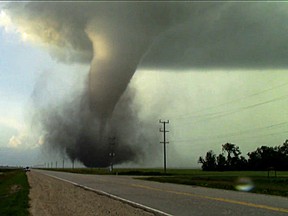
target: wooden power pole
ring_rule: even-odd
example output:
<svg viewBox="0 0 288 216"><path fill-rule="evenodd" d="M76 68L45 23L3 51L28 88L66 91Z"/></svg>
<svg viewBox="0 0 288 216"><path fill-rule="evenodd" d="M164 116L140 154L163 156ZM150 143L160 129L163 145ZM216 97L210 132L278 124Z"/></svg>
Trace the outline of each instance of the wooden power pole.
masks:
<svg viewBox="0 0 288 216"><path fill-rule="evenodd" d="M166 173L166 144L170 143L166 141L166 133L170 131L167 131L166 128L166 124L169 124L169 120L165 121L159 120L159 123L162 124L163 124L163 130L161 127L159 131L163 133L163 141L159 142L163 144L164 148L164 153L163 151L164 155L164 173Z"/></svg>

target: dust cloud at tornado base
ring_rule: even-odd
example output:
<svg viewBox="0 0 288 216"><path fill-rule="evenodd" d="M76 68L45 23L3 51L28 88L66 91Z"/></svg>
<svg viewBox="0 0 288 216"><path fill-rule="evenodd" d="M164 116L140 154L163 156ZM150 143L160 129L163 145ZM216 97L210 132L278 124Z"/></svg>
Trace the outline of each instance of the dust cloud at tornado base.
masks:
<svg viewBox="0 0 288 216"><path fill-rule="evenodd" d="M109 138L116 136L117 140L113 151L116 151L115 163L121 163L129 161L140 161L152 152L157 155L158 136L151 135L141 128L142 124L137 117L137 107L132 106L134 92L132 88L126 89L135 71L140 68L178 71L190 69L204 70L225 69L238 69L287 68L287 40L285 36L287 31L284 21L288 16L285 10L287 6L279 3L190 3L162 2L132 3L128 2L122 3L74 3L33 2L24 4L12 3L7 5L6 12L12 19L19 31L25 33L27 39L35 43L44 44L51 54L59 61L71 64L75 62L86 64L91 61L90 70L86 80L86 87L80 95L75 95L70 99L59 102L57 106L50 106L48 101L43 104L39 103L38 98L46 92L36 87L32 97L36 111L35 118L39 120L41 128L45 136L44 145L68 155L73 160L78 160L87 166L109 166L109 153L112 152ZM151 119L154 123L159 119Z"/></svg>

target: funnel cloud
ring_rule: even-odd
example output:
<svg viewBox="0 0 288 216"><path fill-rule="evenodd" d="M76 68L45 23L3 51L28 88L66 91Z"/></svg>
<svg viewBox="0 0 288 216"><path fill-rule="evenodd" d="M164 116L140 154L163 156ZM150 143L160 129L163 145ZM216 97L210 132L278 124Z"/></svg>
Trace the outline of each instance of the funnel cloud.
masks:
<svg viewBox="0 0 288 216"><path fill-rule="evenodd" d="M66 100L59 102L57 106L49 106L49 102L45 102L44 107L39 100L39 95L46 95L45 91L36 87L32 97L36 112L36 119L40 122L39 126L45 134L45 144L68 155L71 160L79 160L87 167L103 167L108 166L112 159L108 154L115 152L114 163L122 163L132 161L140 161L147 156L147 148L153 145L142 145L143 142L151 143L149 136L141 132L141 124L137 117L137 108L131 106L133 99L133 89L127 88L132 77L137 69L142 68L163 69L177 71L189 68L207 70L223 68L235 69L244 68L286 68L288 53L287 33L288 29L284 21L288 18L287 6L280 3L255 3L163 2L34 2L20 3L6 4L4 11L11 19L19 32L26 36L29 41L42 44L56 60L69 64L78 63L91 65L87 77L86 86L81 95L74 96L72 101ZM116 137L116 142L111 141L112 137Z"/></svg>

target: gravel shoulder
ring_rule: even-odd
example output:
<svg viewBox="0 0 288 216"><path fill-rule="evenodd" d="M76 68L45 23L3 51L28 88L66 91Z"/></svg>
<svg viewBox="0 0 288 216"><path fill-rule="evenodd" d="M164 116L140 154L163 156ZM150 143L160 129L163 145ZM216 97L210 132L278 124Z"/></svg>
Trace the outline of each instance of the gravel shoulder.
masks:
<svg viewBox="0 0 288 216"><path fill-rule="evenodd" d="M95 192L86 190L69 183L44 175L40 173L31 171L32 172L27 172L28 180L31 188L29 196L30 200L30 207L29 211L32 216L60 216L77 216L81 215L85 216L106 215L122 215L128 216L132 215L147 216L155 215L151 213L139 208L134 207L130 205L103 195L98 194Z"/></svg>

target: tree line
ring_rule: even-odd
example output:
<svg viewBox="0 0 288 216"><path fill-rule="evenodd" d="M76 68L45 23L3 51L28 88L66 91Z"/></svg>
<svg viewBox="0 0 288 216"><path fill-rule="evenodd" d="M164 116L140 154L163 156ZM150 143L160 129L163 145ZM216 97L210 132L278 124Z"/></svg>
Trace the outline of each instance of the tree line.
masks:
<svg viewBox="0 0 288 216"><path fill-rule="evenodd" d="M255 151L247 153L248 159L242 156L240 149L236 144L228 143L222 145L222 152L218 156L211 150L207 152L205 157L199 157L198 163L202 163L202 170L209 171L228 171L249 170L253 170L257 171L270 169L281 170L288 170L288 139L282 145L273 147L264 146L258 147Z"/></svg>

